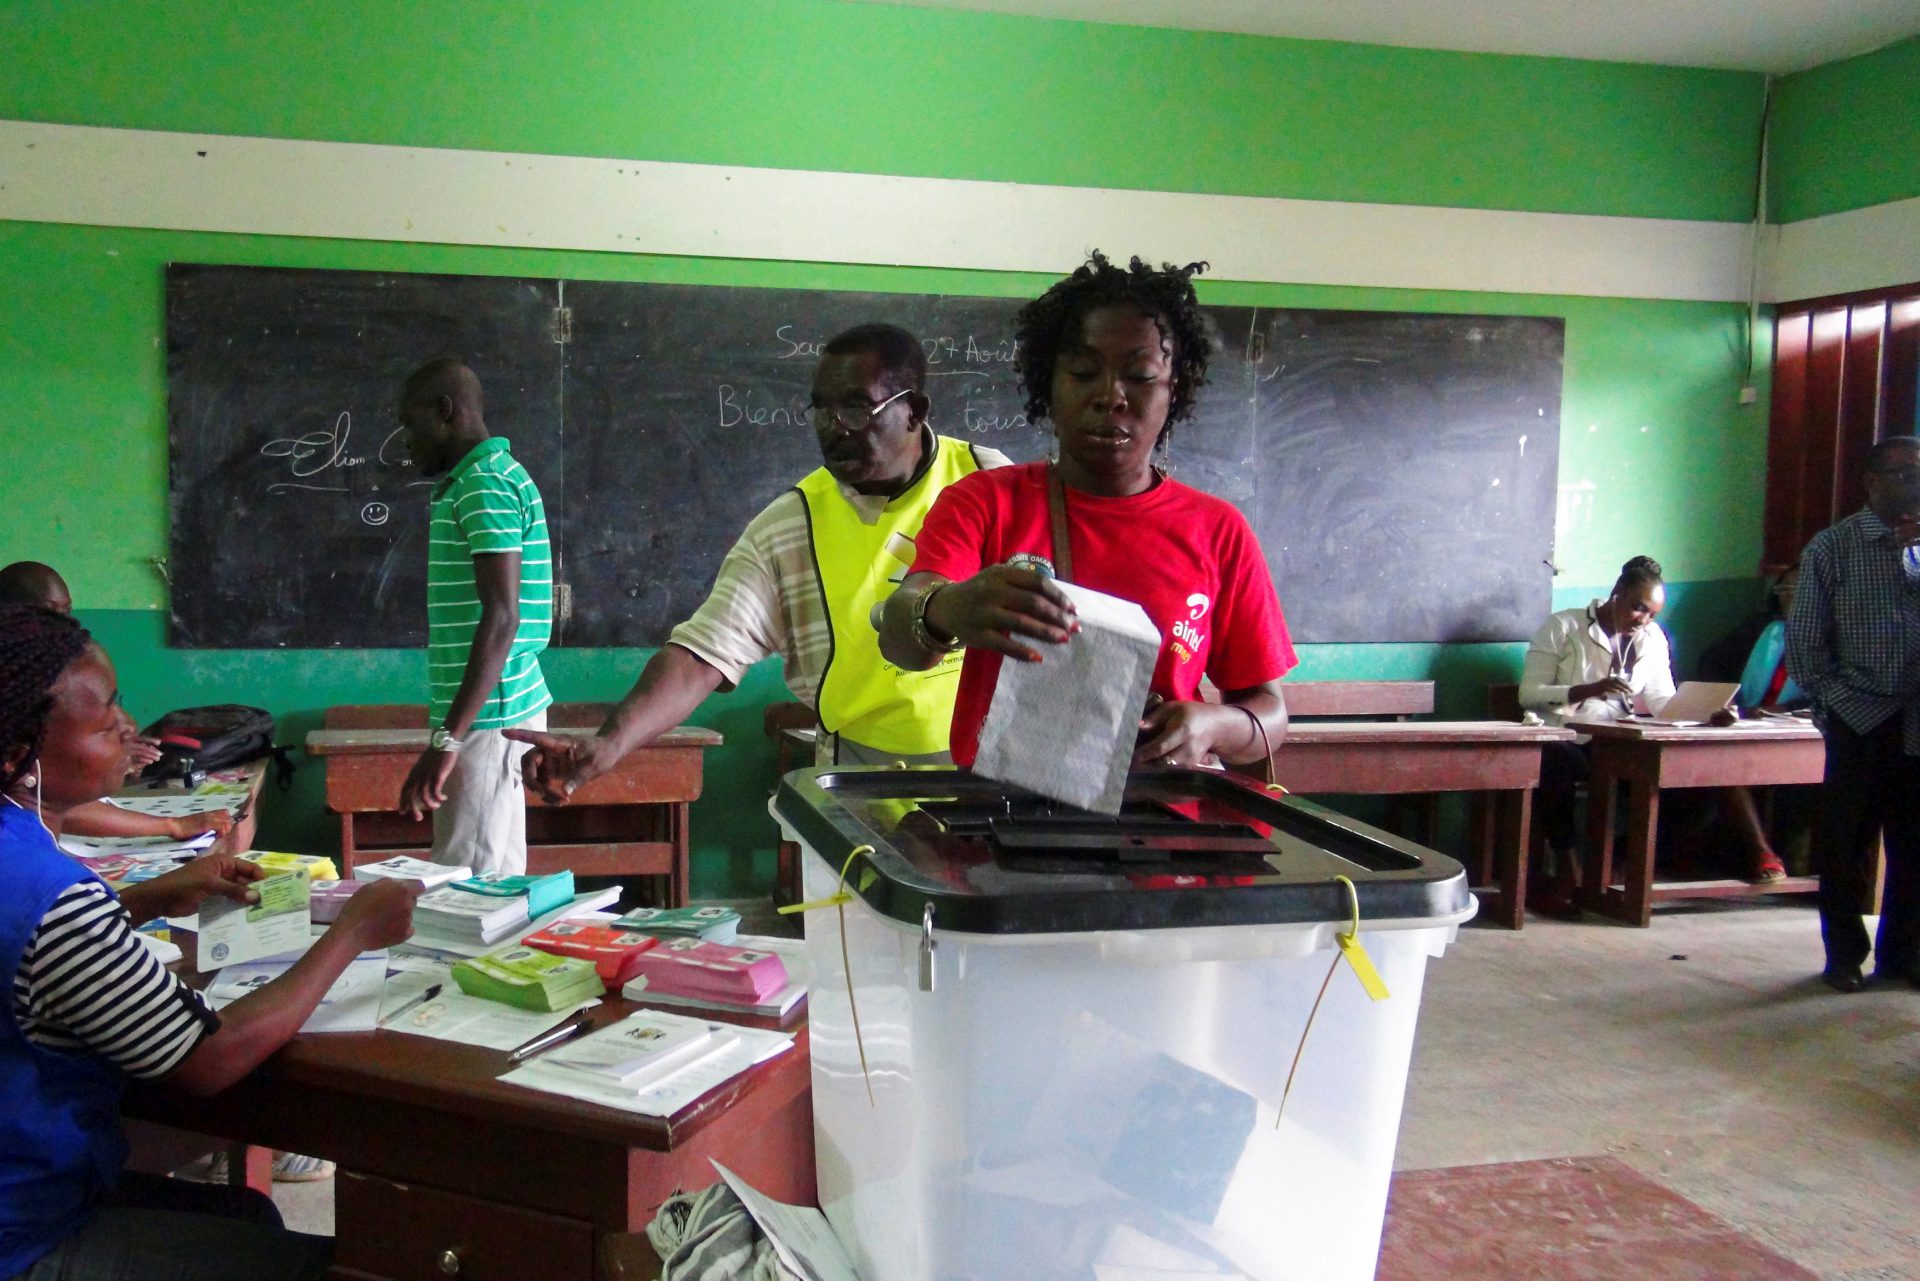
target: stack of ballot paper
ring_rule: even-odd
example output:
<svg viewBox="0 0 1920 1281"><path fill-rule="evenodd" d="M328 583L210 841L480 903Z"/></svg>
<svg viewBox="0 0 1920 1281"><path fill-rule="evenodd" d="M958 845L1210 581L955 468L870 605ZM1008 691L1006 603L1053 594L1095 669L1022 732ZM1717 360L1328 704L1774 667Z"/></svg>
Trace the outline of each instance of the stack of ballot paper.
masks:
<svg viewBox="0 0 1920 1281"><path fill-rule="evenodd" d="M791 1049L794 1034L750 1027L728 1027L709 1044L711 1051L684 1063L661 1078L639 1086L623 1086L606 1077L553 1064L554 1051L540 1055L501 1076L502 1081L642 1115L665 1117L675 1116L704 1095L758 1064ZM663 1026L683 1023L711 1029L705 1021L663 1012L650 1012L645 1016Z"/></svg>
<svg viewBox="0 0 1920 1281"><path fill-rule="evenodd" d="M413 928L427 945L440 940L464 943L492 944L513 934L528 924L527 899L523 896L496 897L460 893L456 887L449 885L428 891L416 901L412 915Z"/></svg>
<svg viewBox="0 0 1920 1281"><path fill-rule="evenodd" d="M491 874L458 880L449 887L455 890L500 900L519 899L525 906L525 920L533 920L570 901L574 895L574 881L572 871L564 870L540 876Z"/></svg>
<svg viewBox="0 0 1920 1281"><path fill-rule="evenodd" d="M723 944L734 941L740 921L739 912L723 906L673 908L640 908L616 919L614 923L617 927L663 938L673 937L702 939Z"/></svg>
<svg viewBox="0 0 1920 1281"><path fill-rule="evenodd" d="M462 866L444 865L406 856L398 856L379 862L361 864L353 868L353 878L364 881L380 879L407 879L419 881L429 888L472 877L472 869Z"/></svg>
<svg viewBox="0 0 1920 1281"><path fill-rule="evenodd" d="M567 922L558 922L526 936L522 941L527 946L558 955L578 957L593 962L603 982L610 987L616 987L633 978L640 955L655 945L655 937L601 925Z"/></svg>
<svg viewBox="0 0 1920 1281"><path fill-rule="evenodd" d="M522 946L459 961L451 968L454 980L465 994L529 1010L556 1011L600 995L605 991L594 963L579 958L559 956Z"/></svg>
<svg viewBox="0 0 1920 1281"><path fill-rule="evenodd" d="M724 1025L708 1024L668 1014L642 1012L549 1052L543 1060L548 1066L586 1074L602 1084L638 1092L707 1057L718 1054L738 1042L737 1031Z"/></svg>
<svg viewBox="0 0 1920 1281"><path fill-rule="evenodd" d="M636 965L635 981L645 980L644 991L684 996L744 1005L756 1004L781 991L787 984L786 970L780 956L772 952L738 948L697 939L667 939L658 947L642 954Z"/></svg>
<svg viewBox="0 0 1920 1281"><path fill-rule="evenodd" d="M311 883L310 912L311 921L316 924L330 924L336 920L345 904L352 895L369 882L357 880L316 880Z"/></svg>
<svg viewBox="0 0 1920 1281"><path fill-rule="evenodd" d="M974 772L1081 808L1117 815L1161 641L1157 628L1139 604L1070 583L1056 584L1074 603L1080 630L1064 644L1029 641L1042 658L1038 663L1003 663L979 737Z"/></svg>
<svg viewBox="0 0 1920 1281"><path fill-rule="evenodd" d="M338 881L338 873L333 861L328 857L268 851L248 851L242 857L257 863L272 873L301 871L311 881Z"/></svg>
<svg viewBox="0 0 1920 1281"><path fill-rule="evenodd" d="M778 1018L785 1015L806 996L810 972L804 939L740 935L737 944L749 950L773 953L781 959L787 976L785 985L775 992L756 1001L725 999L668 992L650 986L648 978L641 974L626 983L621 991L630 1000L688 1008L724 1010Z"/></svg>

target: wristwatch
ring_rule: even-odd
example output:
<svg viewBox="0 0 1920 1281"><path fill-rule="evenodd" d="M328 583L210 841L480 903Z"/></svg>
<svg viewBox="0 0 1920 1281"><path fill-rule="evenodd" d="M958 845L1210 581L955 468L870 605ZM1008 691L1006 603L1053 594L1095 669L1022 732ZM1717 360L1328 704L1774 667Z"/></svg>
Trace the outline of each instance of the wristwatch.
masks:
<svg viewBox="0 0 1920 1281"><path fill-rule="evenodd" d="M446 727L442 725L433 729L430 735L429 742L430 749L451 754L458 753L463 745L461 739L452 735Z"/></svg>

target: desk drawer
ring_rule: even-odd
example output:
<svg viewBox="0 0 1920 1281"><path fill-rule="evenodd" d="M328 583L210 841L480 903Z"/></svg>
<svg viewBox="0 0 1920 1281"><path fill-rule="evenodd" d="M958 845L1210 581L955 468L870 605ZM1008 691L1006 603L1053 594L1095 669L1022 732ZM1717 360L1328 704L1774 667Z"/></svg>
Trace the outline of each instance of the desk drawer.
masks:
<svg viewBox="0 0 1920 1281"><path fill-rule="evenodd" d="M535 1277L557 1281L592 1281L594 1274L594 1231L591 1223L340 1170L336 1190L336 1268L395 1281L522 1281Z"/></svg>

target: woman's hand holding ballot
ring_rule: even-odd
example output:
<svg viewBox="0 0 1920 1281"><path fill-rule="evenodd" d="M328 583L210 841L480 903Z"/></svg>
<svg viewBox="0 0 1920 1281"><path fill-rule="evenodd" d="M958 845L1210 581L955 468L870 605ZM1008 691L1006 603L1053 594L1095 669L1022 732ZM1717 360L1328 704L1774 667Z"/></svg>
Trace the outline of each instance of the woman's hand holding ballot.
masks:
<svg viewBox="0 0 1920 1281"><path fill-rule="evenodd" d="M1062 645L1078 630L1073 603L1050 577L1030 568L997 563L961 582L941 583L926 576L932 583L924 608L924 622L935 636L951 638L964 647L988 649L1025 662L1040 662L1043 655L1019 639L1024 637Z"/></svg>

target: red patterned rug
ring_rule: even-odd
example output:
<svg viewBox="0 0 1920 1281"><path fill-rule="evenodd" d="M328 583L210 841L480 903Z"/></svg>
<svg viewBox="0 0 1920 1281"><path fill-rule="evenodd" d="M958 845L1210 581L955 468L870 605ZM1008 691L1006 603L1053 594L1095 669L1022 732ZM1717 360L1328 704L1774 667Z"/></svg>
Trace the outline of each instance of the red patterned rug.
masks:
<svg viewBox="0 0 1920 1281"><path fill-rule="evenodd" d="M1818 1281L1817 1276L1740 1234L1730 1225L1611 1157L1581 1157L1402 1172L1393 1176L1377 1281L1710 1281Z"/></svg>

